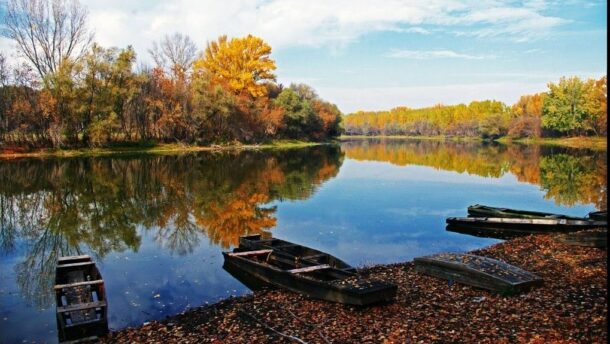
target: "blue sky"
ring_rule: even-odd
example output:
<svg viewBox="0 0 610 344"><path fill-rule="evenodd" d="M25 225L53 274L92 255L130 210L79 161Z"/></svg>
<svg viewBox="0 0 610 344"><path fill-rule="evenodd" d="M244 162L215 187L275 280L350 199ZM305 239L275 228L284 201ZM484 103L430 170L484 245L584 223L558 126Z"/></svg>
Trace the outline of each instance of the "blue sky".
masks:
<svg viewBox="0 0 610 344"><path fill-rule="evenodd" d="M606 73L607 2L603 1L512 1L490 0L468 1L438 0L386 0L382 1L348 0L325 1L251 0L213 1L179 0L170 2L158 0L81 0L89 8L91 27L96 31L96 40L103 45L123 47L132 43L142 61L150 62L147 52L154 40L177 31L188 34L203 48L206 42L220 35L239 36L251 33L260 36L271 44L278 67L278 82L304 82L313 86L322 97L338 104L343 112L388 109L400 105L419 107L440 103L451 104L479 99L496 99L509 103L515 102L521 94L545 91L546 83L566 74L597 78ZM5 39L0 42L0 49L10 51L12 44Z"/></svg>

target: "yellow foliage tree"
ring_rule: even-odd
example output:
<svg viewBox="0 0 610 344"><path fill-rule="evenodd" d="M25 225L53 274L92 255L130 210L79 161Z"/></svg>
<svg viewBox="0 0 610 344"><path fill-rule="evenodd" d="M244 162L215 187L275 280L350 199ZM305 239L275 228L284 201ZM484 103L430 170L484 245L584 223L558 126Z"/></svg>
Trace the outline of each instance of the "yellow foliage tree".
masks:
<svg viewBox="0 0 610 344"><path fill-rule="evenodd" d="M254 97L258 97L267 95L267 89L263 83L265 81L276 80L273 72L276 68L275 62L270 57L272 48L260 38L251 35L241 38L235 38L228 40L226 35L219 37L217 41L209 42L203 57L194 62L194 70L196 74L208 72L212 82L221 85L237 95L248 94Z"/></svg>

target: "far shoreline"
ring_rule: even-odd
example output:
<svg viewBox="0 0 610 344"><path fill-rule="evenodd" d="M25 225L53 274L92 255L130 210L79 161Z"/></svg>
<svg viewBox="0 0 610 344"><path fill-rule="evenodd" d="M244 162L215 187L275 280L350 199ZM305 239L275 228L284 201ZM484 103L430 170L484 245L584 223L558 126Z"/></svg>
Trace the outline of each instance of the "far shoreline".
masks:
<svg viewBox="0 0 610 344"><path fill-rule="evenodd" d="M339 138L340 141L345 141L353 139L398 139L439 141L462 142L496 142L506 144L534 144L559 146L572 148L600 150L604 151L607 150L607 138L602 136L586 137L543 138L528 138L512 139L505 136L495 140L485 140L479 137L457 136L445 136L441 135L435 136L420 136L398 135L341 135Z"/></svg>

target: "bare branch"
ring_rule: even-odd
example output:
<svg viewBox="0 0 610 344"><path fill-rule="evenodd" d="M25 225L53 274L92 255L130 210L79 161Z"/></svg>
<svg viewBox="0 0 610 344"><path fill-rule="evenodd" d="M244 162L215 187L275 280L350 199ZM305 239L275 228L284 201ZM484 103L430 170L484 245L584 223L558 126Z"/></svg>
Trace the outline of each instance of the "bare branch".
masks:
<svg viewBox="0 0 610 344"><path fill-rule="evenodd" d="M88 10L76 0L9 0L7 4L7 11L5 17L5 29L3 34L16 42L19 52L32 63L41 78L50 73L55 72L63 61L69 58L77 60L82 57L91 42L93 37L87 27Z"/></svg>
<svg viewBox="0 0 610 344"><path fill-rule="evenodd" d="M183 72L189 71L197 53L196 46L189 36L178 33L174 33L172 36L167 35L159 42L154 42L152 49L148 50L157 65L170 73L176 68Z"/></svg>

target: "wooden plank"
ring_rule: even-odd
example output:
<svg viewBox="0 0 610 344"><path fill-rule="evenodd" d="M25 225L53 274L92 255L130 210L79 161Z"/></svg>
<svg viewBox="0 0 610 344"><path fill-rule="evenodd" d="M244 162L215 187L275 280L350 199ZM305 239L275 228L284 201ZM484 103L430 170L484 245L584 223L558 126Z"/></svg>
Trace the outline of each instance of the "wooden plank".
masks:
<svg viewBox="0 0 610 344"><path fill-rule="evenodd" d="M321 253L320 254L316 254L307 256L303 256L302 259L304 260L317 259L322 257L327 256L327 254Z"/></svg>
<svg viewBox="0 0 610 344"><path fill-rule="evenodd" d="M102 284L105 282L102 280L91 280L93 281L88 281L78 282L67 284L63 284L55 285L54 288L56 290L60 290L64 288L67 288L81 286L98 284Z"/></svg>
<svg viewBox="0 0 610 344"><path fill-rule="evenodd" d="M321 264L323 265L319 265L301 268L293 269L287 271L291 273L293 273L291 274L310 272L325 269L327 269L331 268L330 265L326 264Z"/></svg>
<svg viewBox="0 0 610 344"><path fill-rule="evenodd" d="M233 257L240 256L253 256L258 255L269 254L273 252L273 250L269 249L262 249L264 250L247 251L241 252L237 252L227 253L231 256L235 256Z"/></svg>
<svg viewBox="0 0 610 344"><path fill-rule="evenodd" d="M58 262L74 260L90 259L92 258L88 255L80 255L78 256L66 256L60 257L58 258Z"/></svg>
<svg viewBox="0 0 610 344"><path fill-rule="evenodd" d="M94 262L90 261L89 262L73 263L67 264L63 264L57 265L58 270L60 268L76 267L81 266L95 265L94 264Z"/></svg>
<svg viewBox="0 0 610 344"><path fill-rule="evenodd" d="M97 302L92 302L70 305L69 305L61 307L57 307L57 313L80 311L88 309L106 307L107 305L106 301L95 301Z"/></svg>
<svg viewBox="0 0 610 344"><path fill-rule="evenodd" d="M296 244L286 243L288 244L284 244L275 246L272 246L277 249L284 249L289 248L302 246Z"/></svg>

